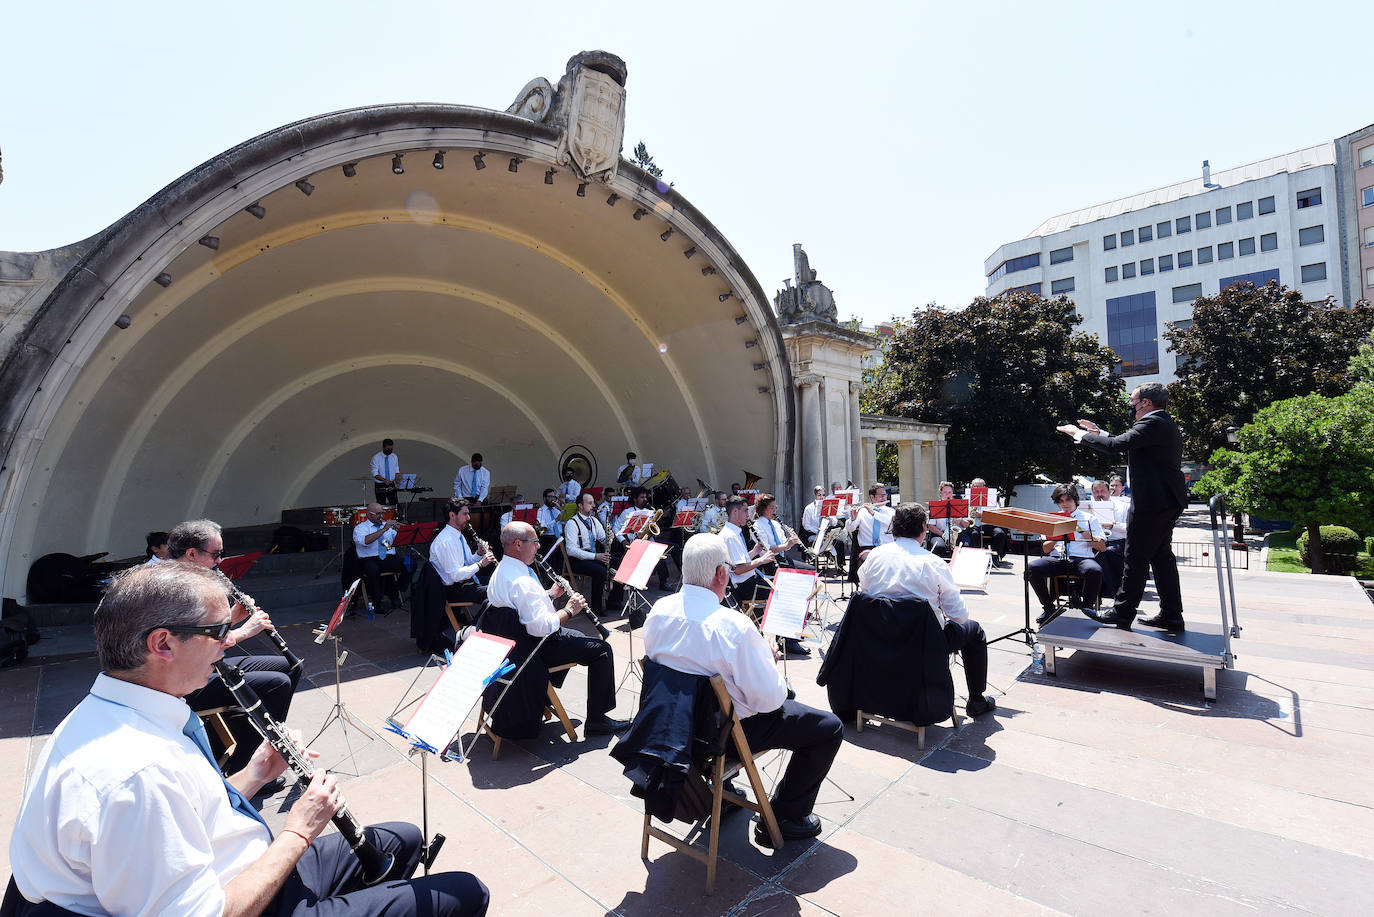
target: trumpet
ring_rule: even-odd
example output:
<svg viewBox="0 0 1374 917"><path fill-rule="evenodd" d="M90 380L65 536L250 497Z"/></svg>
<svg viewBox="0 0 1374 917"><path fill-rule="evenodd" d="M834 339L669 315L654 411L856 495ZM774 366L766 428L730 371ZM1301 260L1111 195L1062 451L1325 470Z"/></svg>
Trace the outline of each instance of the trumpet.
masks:
<svg viewBox="0 0 1374 917"><path fill-rule="evenodd" d="M582 596L574 591L568 581L553 570L545 560L536 554L532 562L555 584L561 587L569 597L581 599L584 605L583 612L604 640L609 638L609 630L603 625Z"/></svg>
<svg viewBox="0 0 1374 917"><path fill-rule="evenodd" d="M288 673L294 673L303 666L303 661L292 652L283 637L273 627L267 627L264 631L288 665ZM260 608L252 597L240 589L219 569L215 567L215 571L223 580L226 588L233 601L242 605L251 614L259 612Z"/></svg>

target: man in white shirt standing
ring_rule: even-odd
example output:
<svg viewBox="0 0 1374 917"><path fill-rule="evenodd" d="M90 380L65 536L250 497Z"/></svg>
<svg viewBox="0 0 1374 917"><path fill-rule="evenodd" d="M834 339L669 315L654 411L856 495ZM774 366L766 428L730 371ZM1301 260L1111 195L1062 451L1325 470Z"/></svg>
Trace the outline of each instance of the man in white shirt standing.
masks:
<svg viewBox="0 0 1374 917"><path fill-rule="evenodd" d="M770 801L784 839L810 838L822 832L821 821L812 813L817 795L843 740L843 725L834 714L787 699L787 688L764 637L745 617L721 605L732 577L731 553L721 535L697 534L688 539L683 552L683 586L680 592L658 599L648 616L643 634L646 656L658 663L689 675L721 675L752 751L788 748L792 753ZM761 821L755 827L756 843L772 846Z"/></svg>
<svg viewBox="0 0 1374 917"><path fill-rule="evenodd" d="M490 485L490 470L483 467L483 457L481 453L472 453L470 464L460 467L454 479L454 497L472 499L476 504L485 501Z"/></svg>
<svg viewBox="0 0 1374 917"><path fill-rule="evenodd" d="M860 591L869 595L894 599L919 599L928 602L940 620L949 653L960 652L964 667L968 692L966 712L972 718L993 710L996 706L994 698L985 696L988 662L986 636L981 626L970 618L947 564L922 546L927 520L926 508L918 503L903 503L894 511L891 528L894 540L873 549L859 570Z"/></svg>
<svg viewBox="0 0 1374 917"><path fill-rule="evenodd" d="M445 597L448 602L472 602L478 604L486 600L487 587L477 582L476 577L479 571L495 562L495 557L490 553L478 554L468 543L463 531L470 523L470 509L467 500L451 500L446 504L447 524L431 543L430 560L445 586Z"/></svg>
<svg viewBox="0 0 1374 917"><path fill-rule="evenodd" d="M24 915L39 901L82 914L130 914L193 917L227 914L303 915L321 913L482 915L487 908L488 890L470 874L448 873L363 887L358 863L342 833L320 836L342 804L335 776L318 768L287 815L283 830L275 837L247 799L286 770L286 762L266 741L259 745L245 768L225 780L213 762L203 726L182 698L205 683L232 640L229 604L221 581L208 570L189 564L165 563L121 573L106 592L93 623L101 669L87 697L60 724L41 752L12 836L10 856L14 879L2 909ZM371 843L397 859L395 878L413 873L424 840L413 825L394 823L364 829Z"/></svg>
<svg viewBox="0 0 1374 917"><path fill-rule="evenodd" d="M582 490L581 484L574 479L574 470L568 467L563 474L563 481L556 490L560 500L564 503L576 502Z"/></svg>
<svg viewBox="0 0 1374 917"><path fill-rule="evenodd" d="M399 465L399 458L394 452L394 444L392 439L388 438L382 441L381 450L372 457L370 465L371 474L374 484L374 494L377 502L389 506L397 505L397 489L401 476Z"/></svg>
<svg viewBox="0 0 1374 917"><path fill-rule="evenodd" d="M392 548L396 535L397 523L393 520L384 520L384 507L377 503L367 505L367 517L354 528L352 536L369 597L378 609L393 610L401 606L400 587L403 581L408 585L408 574L403 562ZM394 573L383 601L381 579L381 573Z"/></svg>
<svg viewBox="0 0 1374 917"><path fill-rule="evenodd" d="M612 734L623 731L631 721L614 719L609 715L616 705L613 651L606 641L587 636L564 625L586 607L585 598L574 594L564 609L556 610L552 601L564 593L557 584L546 591L530 566L539 550L539 540L532 527L525 523L513 522L502 531L503 558L497 566L488 588L488 598L493 607L513 608L518 614L521 624L531 637L544 638L538 656L550 668L570 662L586 666L588 682L587 718L584 729L587 734Z"/></svg>
<svg viewBox="0 0 1374 917"><path fill-rule="evenodd" d="M606 533L600 522L593 514L595 499L591 492L580 494L577 514L563 525L564 548L568 558L570 570L576 574L589 577L591 582L589 601L594 613L599 617L605 612L603 595L611 561ZM598 550L598 543L605 546L606 550Z"/></svg>
<svg viewBox="0 0 1374 917"><path fill-rule="evenodd" d="M868 489L869 502L860 506L850 506L849 518L845 526L847 532L853 534L855 540L850 558L849 577L851 582L858 583L859 555L866 549L893 542L893 538L890 529L894 511L889 505L885 487L881 484L875 484Z"/></svg>

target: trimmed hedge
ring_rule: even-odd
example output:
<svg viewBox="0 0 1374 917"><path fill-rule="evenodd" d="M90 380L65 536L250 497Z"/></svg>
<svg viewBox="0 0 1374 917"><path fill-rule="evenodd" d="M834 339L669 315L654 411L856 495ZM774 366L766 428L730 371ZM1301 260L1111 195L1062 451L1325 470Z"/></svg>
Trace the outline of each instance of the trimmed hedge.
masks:
<svg viewBox="0 0 1374 917"><path fill-rule="evenodd" d="M1356 532L1344 526L1324 525L1319 528L1323 560L1328 571L1333 573L1348 572L1355 568L1356 560L1362 545L1362 540ZM1311 568L1308 533L1305 529L1296 541L1302 564Z"/></svg>

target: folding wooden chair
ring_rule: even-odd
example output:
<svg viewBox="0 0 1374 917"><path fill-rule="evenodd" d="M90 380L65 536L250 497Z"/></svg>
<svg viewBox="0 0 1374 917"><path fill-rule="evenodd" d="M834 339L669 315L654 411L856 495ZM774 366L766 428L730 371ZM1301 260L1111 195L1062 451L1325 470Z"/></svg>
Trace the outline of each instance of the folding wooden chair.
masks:
<svg viewBox="0 0 1374 917"><path fill-rule="evenodd" d="M543 712L543 718L545 722L556 717L559 721L570 741L574 742L578 741L578 735L551 681L547 686L547 702ZM487 714L483 703L479 705L478 720L481 730L486 733L493 743L492 760L498 760L505 739L493 731L490 718ZM571 662L549 668L548 672L550 677L573 668L580 664ZM518 671L508 676L512 681L520 673ZM505 679L497 679L495 683L505 684Z"/></svg>
<svg viewBox="0 0 1374 917"><path fill-rule="evenodd" d="M225 764L235 751L237 746L236 740L228 728L225 716L232 713L243 713L243 709L235 706L222 706L201 711L196 711L196 715L201 719L209 735L213 736L215 743L223 750L216 756L216 763L222 770Z"/></svg>
<svg viewBox="0 0 1374 917"><path fill-rule="evenodd" d="M876 721L880 723L893 726L916 733L919 751L925 751L925 726L918 726L909 722L901 721L859 710L856 713L856 731L861 733L866 720ZM955 730L959 729L961 725L961 718L955 707L950 714Z"/></svg>
<svg viewBox="0 0 1374 917"><path fill-rule="evenodd" d="M722 677L716 674L710 680L721 714L729 722L729 741L724 751L710 755L703 763L702 773L710 792L711 805L709 812L696 821L684 837L680 838L654 825L646 805L641 846L641 858L648 859L649 837L657 838L675 849L707 864L706 895L714 893L719 844L719 832L725 783L743 769L748 776L756 801L740 799L731 793L731 802L758 813L772 841L774 849L782 848L782 837L761 777ZM691 841L698 836L709 821L709 836L707 849L703 852Z"/></svg>

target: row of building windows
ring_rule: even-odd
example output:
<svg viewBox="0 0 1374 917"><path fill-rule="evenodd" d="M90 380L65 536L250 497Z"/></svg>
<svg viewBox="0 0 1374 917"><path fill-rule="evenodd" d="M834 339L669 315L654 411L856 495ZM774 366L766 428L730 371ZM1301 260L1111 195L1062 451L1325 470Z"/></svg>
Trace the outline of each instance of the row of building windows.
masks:
<svg viewBox="0 0 1374 917"><path fill-rule="evenodd" d="M1004 261L989 277L990 283L1007 274L1040 266L1040 256L1038 252Z"/></svg>
<svg viewBox="0 0 1374 917"><path fill-rule="evenodd" d="M1036 282L1016 287L1010 288L1004 293L1017 293L1024 292L1039 295L1042 289L1042 283Z"/></svg>
<svg viewBox="0 0 1374 917"><path fill-rule="evenodd" d="M1233 221L1233 207L1227 206L1211 211L1203 211L1190 216L1179 217L1172 221L1164 221L1152 226L1148 225L1103 236L1103 250L1109 250L1130 246L1138 241L1142 243L1165 238L1211 227L1214 219L1217 226L1228 224ZM1261 198L1256 202L1244 202L1234 205L1234 219L1238 221L1248 220L1255 216L1257 202L1259 215L1273 214L1276 209L1276 199L1273 195ZM1303 209L1321 204L1321 188L1315 188L1297 193L1297 209ZM1366 206L1374 203L1374 185L1364 191Z"/></svg>
<svg viewBox="0 0 1374 917"><path fill-rule="evenodd" d="M1239 282L1249 282L1258 287L1271 281L1280 281L1280 272L1276 269L1269 270L1221 278L1218 285L1218 290L1223 290L1227 287ZM1172 300L1175 304L1188 303L1203 295L1202 284L1198 283L1172 287ZM1173 323L1177 326L1183 323Z"/></svg>
<svg viewBox="0 0 1374 917"><path fill-rule="evenodd" d="M1157 321L1155 291L1147 291L1126 296L1106 299L1106 313L1109 345L1121 360L1120 370L1124 376L1134 376L1159 372Z"/></svg>
<svg viewBox="0 0 1374 917"><path fill-rule="evenodd" d="M1196 264L1211 264L1214 259L1213 246L1207 246L1196 249L1196 263L1193 250L1178 251L1175 262L1175 255L1161 255L1156 259L1142 259L1139 263L1138 274L1143 276L1154 274L1157 266L1159 273L1188 268ZM1220 243L1215 246L1215 260L1222 261L1233 259L1238 252L1241 257L1256 253L1256 237L1246 237L1234 244L1230 242ZM1137 265L1133 262L1118 266L1109 266L1104 269L1104 279L1106 283L1113 283L1120 279L1130 279L1137 276ZM1324 225L1299 229L1299 245L1303 246L1321 243L1324 239ZM1278 250L1277 233L1266 233L1259 237L1259 251L1265 252ZM1325 264L1321 263L1322 277L1315 277L1315 269L1318 265L1311 265L1315 279L1325 279ZM1305 276L1303 282L1310 282Z"/></svg>

